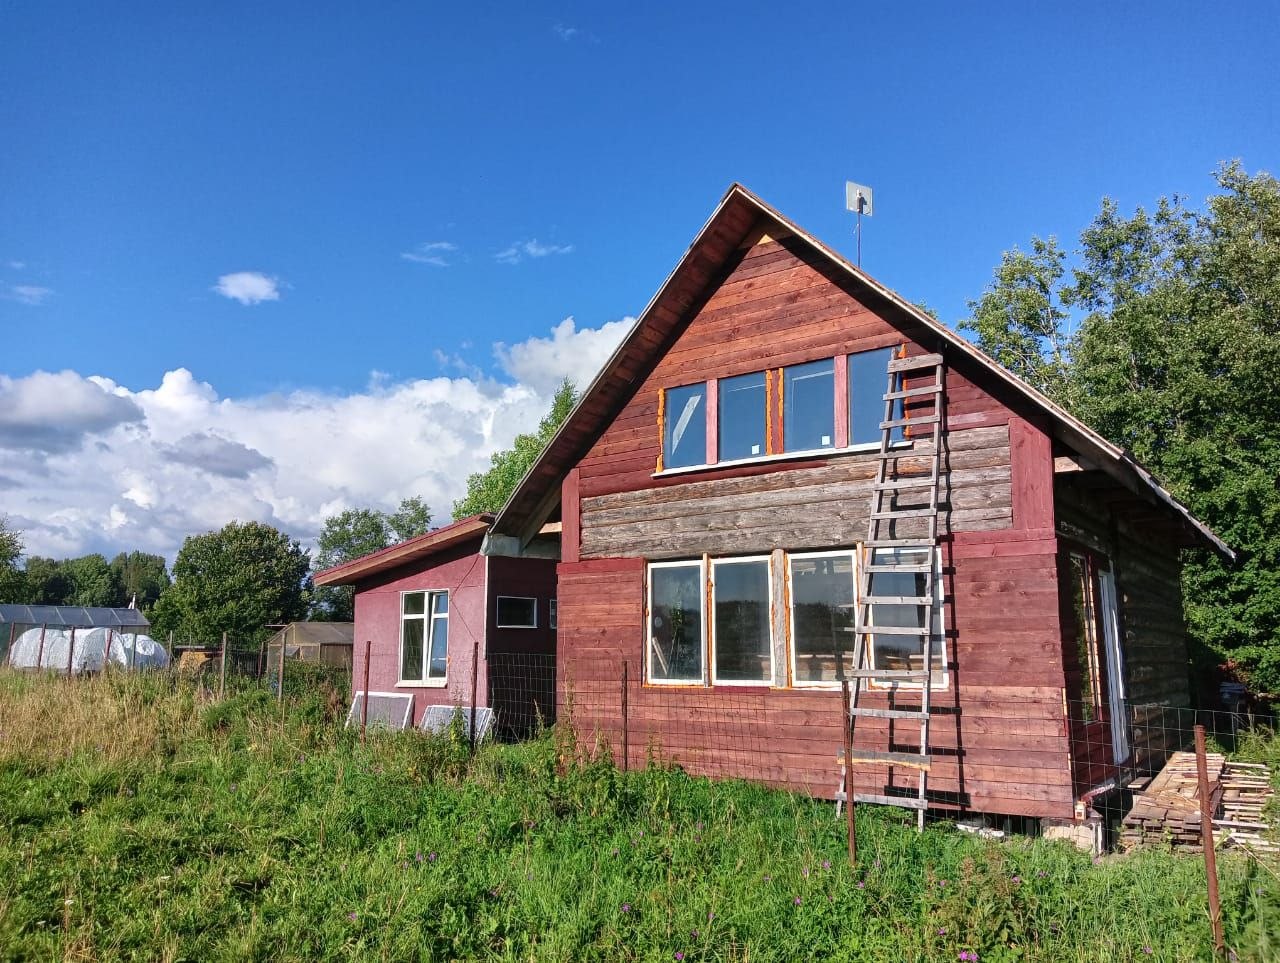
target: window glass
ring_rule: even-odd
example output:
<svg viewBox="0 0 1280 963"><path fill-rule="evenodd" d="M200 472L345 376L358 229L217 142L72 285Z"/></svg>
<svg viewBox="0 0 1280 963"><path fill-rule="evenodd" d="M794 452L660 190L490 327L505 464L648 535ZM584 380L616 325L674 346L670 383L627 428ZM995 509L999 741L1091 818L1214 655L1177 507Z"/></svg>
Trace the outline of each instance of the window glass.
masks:
<svg viewBox="0 0 1280 963"><path fill-rule="evenodd" d="M770 612L770 584L769 563L767 559L713 562L714 643L714 682L770 682L772 678Z"/></svg>
<svg viewBox="0 0 1280 963"><path fill-rule="evenodd" d="M835 413L834 359L827 359L784 368L783 413L783 434L784 450L788 452L829 448L834 445Z"/></svg>
<svg viewBox="0 0 1280 963"><path fill-rule="evenodd" d="M557 599L551 598L549 604L549 627L556 630L557 626L558 604Z"/></svg>
<svg viewBox="0 0 1280 963"><path fill-rule="evenodd" d="M705 596L701 563L694 562L675 565L655 565L650 568L649 676L652 681L663 682L679 681L701 683L704 677L704 645L703 622Z"/></svg>
<svg viewBox="0 0 1280 963"><path fill-rule="evenodd" d="M723 461L763 455L766 451L766 399L765 372L759 372L719 380L718 419L719 459Z"/></svg>
<svg viewBox="0 0 1280 963"><path fill-rule="evenodd" d="M793 659L793 679L798 685L838 681L844 673L837 670L852 668L854 636L854 563L851 551L817 556L794 556L790 557Z"/></svg>
<svg viewBox="0 0 1280 963"><path fill-rule="evenodd" d="M930 635L931 669L935 674L933 681L937 685L945 681L945 664L941 617L941 588L936 551L932 549L875 549L875 561L880 564L920 565L927 562L934 567L933 603L928 612ZM880 670L920 671L924 666L925 636L876 633L871 636L871 657L873 667ZM869 596L925 597L928 587L925 573L907 572L872 572L869 581ZM925 628L926 610L917 605L895 605L874 605L870 607L870 625L915 628Z"/></svg>
<svg viewBox="0 0 1280 963"><path fill-rule="evenodd" d="M513 597L498 596L496 602L496 622L498 628L536 628L537 622L537 606L535 598Z"/></svg>
<svg viewBox="0 0 1280 963"><path fill-rule="evenodd" d="M425 599L426 593L420 592L405 593L402 597L402 610L405 615L416 614L420 615L424 613L425 609Z"/></svg>
<svg viewBox="0 0 1280 963"><path fill-rule="evenodd" d="M664 407L663 467L667 469L700 465L704 464L706 459L706 383L666 389Z"/></svg>
<svg viewBox="0 0 1280 963"><path fill-rule="evenodd" d="M884 395L887 384L887 369L892 353L892 348L884 348L850 355L848 359L848 378L850 443L854 445L876 443L880 440L880 426L884 413ZM900 409L901 405L895 405L895 410Z"/></svg>
<svg viewBox="0 0 1280 963"><path fill-rule="evenodd" d="M431 620L430 659L428 670L429 677L433 679L441 679L446 678L448 650L448 614L437 614ZM445 593L436 593L442 597ZM447 601L445 605L447 613Z"/></svg>
<svg viewBox="0 0 1280 963"><path fill-rule="evenodd" d="M421 618L405 618L402 627L401 660L401 681L422 681L425 621Z"/></svg>

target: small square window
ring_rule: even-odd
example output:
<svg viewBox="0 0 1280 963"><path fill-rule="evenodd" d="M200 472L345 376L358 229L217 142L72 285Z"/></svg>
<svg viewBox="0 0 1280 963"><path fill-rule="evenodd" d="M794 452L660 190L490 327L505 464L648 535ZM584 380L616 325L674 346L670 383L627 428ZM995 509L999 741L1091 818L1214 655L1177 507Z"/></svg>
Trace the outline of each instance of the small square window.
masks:
<svg viewBox="0 0 1280 963"><path fill-rule="evenodd" d="M537 603L536 598L498 596L496 602L496 624L498 628L527 628L531 629L537 627Z"/></svg>
<svg viewBox="0 0 1280 963"><path fill-rule="evenodd" d="M549 627L555 630L558 626L557 618L558 612L558 605L556 597L549 600Z"/></svg>
<svg viewBox="0 0 1280 963"><path fill-rule="evenodd" d="M663 413L663 468L668 469L694 466L706 464L706 384L693 385L666 389Z"/></svg>
<svg viewBox="0 0 1280 963"><path fill-rule="evenodd" d="M835 383L833 358L783 368L784 379L783 398L783 445L786 452L817 450L834 447L835 425Z"/></svg>

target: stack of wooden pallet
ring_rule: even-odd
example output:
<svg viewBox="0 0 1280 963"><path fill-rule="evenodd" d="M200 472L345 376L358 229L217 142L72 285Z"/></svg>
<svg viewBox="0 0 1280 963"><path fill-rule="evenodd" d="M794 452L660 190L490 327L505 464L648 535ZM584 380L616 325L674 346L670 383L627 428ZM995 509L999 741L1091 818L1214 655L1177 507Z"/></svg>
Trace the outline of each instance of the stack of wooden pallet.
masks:
<svg viewBox="0 0 1280 963"><path fill-rule="evenodd" d="M1273 793L1270 770L1264 765L1228 762L1224 767L1221 779L1222 792L1220 817L1214 819L1215 836L1218 846L1242 846L1261 853L1280 854L1280 847L1275 829L1268 820L1266 810Z"/></svg>
<svg viewBox="0 0 1280 963"><path fill-rule="evenodd" d="M1175 752L1155 778L1129 784L1134 793L1132 809L1122 822L1121 842L1126 846L1157 843L1195 848L1201 846L1201 821L1195 753ZM1208 753L1206 759L1215 841L1217 847L1243 846L1256 852L1277 853L1280 849L1275 840L1274 828L1268 824L1265 811L1272 794L1270 771L1263 765L1229 762L1220 754Z"/></svg>

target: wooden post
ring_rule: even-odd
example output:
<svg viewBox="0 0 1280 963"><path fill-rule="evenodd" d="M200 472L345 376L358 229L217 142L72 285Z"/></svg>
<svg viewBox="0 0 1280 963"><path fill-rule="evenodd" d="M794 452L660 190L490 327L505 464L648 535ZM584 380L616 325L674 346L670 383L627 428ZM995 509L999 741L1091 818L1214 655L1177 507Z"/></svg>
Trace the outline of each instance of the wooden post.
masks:
<svg viewBox="0 0 1280 963"><path fill-rule="evenodd" d="M43 667L43 655L45 644L45 637L47 624L42 624L40 634L36 668L39 672Z"/></svg>
<svg viewBox="0 0 1280 963"><path fill-rule="evenodd" d="M129 656L129 665L131 671L136 671L136 647L137 633L136 630L130 635L131 641Z"/></svg>
<svg viewBox="0 0 1280 963"><path fill-rule="evenodd" d="M367 722L369 691L371 640L366 640L364 652L363 681L363 696L361 708L360 735L361 744L365 744Z"/></svg>
<svg viewBox="0 0 1280 963"><path fill-rule="evenodd" d="M13 663L13 652L15 641L17 623L13 622L10 627L7 655L7 660L11 666Z"/></svg>
<svg viewBox="0 0 1280 963"><path fill-rule="evenodd" d="M629 761L629 704L628 681L628 661L623 660L621 666L621 711L622 721L621 744L622 768L624 772L628 771Z"/></svg>
<svg viewBox="0 0 1280 963"><path fill-rule="evenodd" d="M1221 915L1220 898L1216 866L1215 840L1213 835L1210 790L1207 773L1206 742L1206 733L1203 725L1195 725L1194 731L1199 803L1200 803L1202 844L1208 888L1210 918L1216 954L1222 954L1224 947L1224 939Z"/></svg>
<svg viewBox="0 0 1280 963"><path fill-rule="evenodd" d="M260 681L266 670L266 662L267 640L264 638L260 645L260 649L259 658L257 662L257 667L256 678Z"/></svg>
<svg viewBox="0 0 1280 963"><path fill-rule="evenodd" d="M171 659L174 653L174 633L171 629L168 635L168 649L167 654Z"/></svg>
<svg viewBox="0 0 1280 963"><path fill-rule="evenodd" d="M850 715L851 701L849 683L846 679L841 682L842 700L842 727L844 748L845 782L845 803L848 857L851 867L856 868L856 844L853 783L852 746L852 730L850 724Z"/></svg>
<svg viewBox="0 0 1280 963"><path fill-rule="evenodd" d="M69 644L67 668L68 678L70 679L73 674L73 661L76 627L72 625L69 640Z"/></svg>
<svg viewBox="0 0 1280 963"><path fill-rule="evenodd" d="M474 754L477 744L476 734L477 700L479 656L479 641L474 641L473 646L473 655L471 681L470 717L469 736L469 751Z"/></svg>
<svg viewBox="0 0 1280 963"><path fill-rule="evenodd" d="M227 661L227 632L223 631L221 639L220 674L218 699L222 701L225 694L225 688Z"/></svg>
<svg viewBox="0 0 1280 963"><path fill-rule="evenodd" d="M282 639L280 647L278 663L278 700L283 707L284 695L285 654L286 647ZM283 709L282 707L282 720L283 718Z"/></svg>
<svg viewBox="0 0 1280 963"><path fill-rule="evenodd" d="M104 654L101 672L105 675L109 666L110 656L110 651L114 633L114 629L108 628L106 632L106 638L104 646Z"/></svg>

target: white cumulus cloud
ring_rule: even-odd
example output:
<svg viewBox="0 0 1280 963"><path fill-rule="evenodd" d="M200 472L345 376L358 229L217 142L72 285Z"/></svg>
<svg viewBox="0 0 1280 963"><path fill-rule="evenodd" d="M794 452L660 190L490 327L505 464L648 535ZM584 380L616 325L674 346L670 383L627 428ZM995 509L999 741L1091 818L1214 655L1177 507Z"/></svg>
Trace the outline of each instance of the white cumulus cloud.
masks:
<svg viewBox="0 0 1280 963"><path fill-rule="evenodd" d="M311 389L257 396L225 397L185 367L166 372L158 385L133 389L105 377L64 372L0 378L0 488L12 526L23 531L27 553L57 556L139 549L173 557L186 535L217 529L232 519L265 521L309 543L328 516L351 506L391 509L405 496L422 495L444 523L469 474L486 469L494 452L510 446L516 434L532 430L549 406L555 388L566 375L584 386L629 327L630 319L579 329L570 317L543 336L494 348L500 374L489 377L474 369L397 382L376 371L362 390L344 393Z"/></svg>
<svg viewBox="0 0 1280 963"><path fill-rule="evenodd" d="M243 305L253 305L266 301L276 301L280 299L279 279L258 272L244 271L221 275L213 289L224 297L237 301Z"/></svg>

